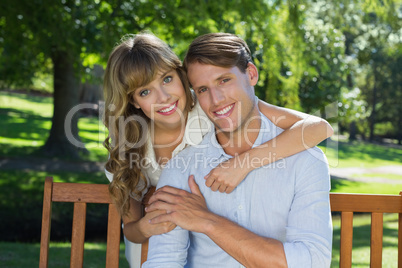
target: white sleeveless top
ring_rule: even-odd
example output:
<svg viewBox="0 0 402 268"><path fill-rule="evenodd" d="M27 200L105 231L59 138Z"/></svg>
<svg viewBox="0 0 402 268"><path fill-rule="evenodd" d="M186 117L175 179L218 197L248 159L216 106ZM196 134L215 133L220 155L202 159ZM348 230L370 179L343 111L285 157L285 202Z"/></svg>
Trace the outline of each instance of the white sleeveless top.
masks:
<svg viewBox="0 0 402 268"><path fill-rule="evenodd" d="M196 103L192 110L189 112L187 120L183 139L181 143L176 147L172 153L172 158L188 146L196 145L200 144L204 136L213 128L213 124L208 118L197 102ZM148 187L155 186L159 180L163 167L157 163L153 146L151 142L149 131L146 143L146 154L143 159L140 160L141 166L141 171L147 180ZM148 189L146 189L142 192L142 196L138 196L133 193L129 196L140 202ZM105 169L106 176L111 182L113 179L113 174ZM141 180L138 186L139 189L143 188L144 184Z"/></svg>

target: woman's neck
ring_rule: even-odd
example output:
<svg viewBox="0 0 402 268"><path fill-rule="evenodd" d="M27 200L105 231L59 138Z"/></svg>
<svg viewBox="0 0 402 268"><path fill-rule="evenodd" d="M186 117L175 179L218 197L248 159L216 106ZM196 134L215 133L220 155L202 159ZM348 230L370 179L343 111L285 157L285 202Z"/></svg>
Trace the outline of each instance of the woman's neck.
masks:
<svg viewBox="0 0 402 268"><path fill-rule="evenodd" d="M151 139L153 146L157 162L160 164L164 164L170 159L175 148L182 142L184 135L186 123L185 121L184 123L176 126L166 126L160 127L155 124L153 128L150 133L151 133Z"/></svg>

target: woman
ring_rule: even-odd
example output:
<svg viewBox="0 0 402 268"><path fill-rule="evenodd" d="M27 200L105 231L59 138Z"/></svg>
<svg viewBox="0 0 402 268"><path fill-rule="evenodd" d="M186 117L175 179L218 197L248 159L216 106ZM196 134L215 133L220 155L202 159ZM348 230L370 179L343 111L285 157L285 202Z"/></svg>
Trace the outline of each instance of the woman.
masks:
<svg viewBox="0 0 402 268"><path fill-rule="evenodd" d="M106 173L110 181L110 192L123 218L125 238L136 243L142 243L150 236L167 232L175 227L172 223L149 224L149 219L166 212L157 211L141 216L141 201L150 186L156 185L163 167L172 157L187 146L199 144L206 133L213 127L197 103L189 88L188 82L179 59L165 43L150 33L125 37L110 55L104 77L105 111L105 124L109 131L109 135L105 141L105 145L109 152L109 159L106 165ZM276 138L247 152L249 157L260 157L260 165L266 165L284 157L292 155L315 145L332 134L332 129L325 120L290 110L281 108L258 101L260 111L279 127L286 130ZM211 187L211 190L229 193L238 185L255 166L243 167L237 164L247 155L239 155L213 170L205 177L207 186ZM131 267L139 267L140 246L126 241L126 255Z"/></svg>

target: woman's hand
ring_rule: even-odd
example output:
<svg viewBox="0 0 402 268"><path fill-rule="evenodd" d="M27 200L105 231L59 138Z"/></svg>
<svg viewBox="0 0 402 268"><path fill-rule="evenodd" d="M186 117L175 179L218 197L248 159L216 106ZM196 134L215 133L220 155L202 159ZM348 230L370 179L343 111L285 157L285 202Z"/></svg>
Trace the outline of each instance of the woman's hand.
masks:
<svg viewBox="0 0 402 268"><path fill-rule="evenodd" d="M247 175L250 171L250 164L247 158L247 154L241 154L221 163L213 169L204 177L206 186L211 188L212 191L216 191L218 190L222 193L231 193L240 183Z"/></svg>
<svg viewBox="0 0 402 268"><path fill-rule="evenodd" d="M169 232L175 228L176 226L174 223L170 222L163 222L156 224L150 224L150 220L151 220L156 217L167 213L166 212L165 210L156 210L151 212L146 213L144 217L140 219L138 223L139 227L139 228L144 235L145 236L149 238L150 237L154 235L164 234L165 233Z"/></svg>

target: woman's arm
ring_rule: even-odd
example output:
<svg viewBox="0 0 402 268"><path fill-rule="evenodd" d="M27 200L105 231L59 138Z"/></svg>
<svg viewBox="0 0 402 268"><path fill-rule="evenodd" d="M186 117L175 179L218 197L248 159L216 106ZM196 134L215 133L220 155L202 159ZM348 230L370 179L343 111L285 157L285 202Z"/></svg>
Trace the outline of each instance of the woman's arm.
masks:
<svg viewBox="0 0 402 268"><path fill-rule="evenodd" d="M222 163L211 171L205 178L206 184L211 190L229 193L246 177L248 173L256 168L272 163L278 160L295 154L315 146L333 134L333 129L327 121L321 118L293 110L279 107L260 101L257 104L261 112L277 126L285 130L275 138L242 154ZM253 165L247 163L247 159L258 159L261 161L252 161Z"/></svg>
<svg viewBox="0 0 402 268"><path fill-rule="evenodd" d="M174 229L176 226L175 224L168 222L157 224L150 224L149 221L155 217L166 213L165 211L159 210L148 213L147 212L143 218L142 215L142 203L131 198L130 199L130 209L127 215L122 217L124 225L123 232L126 238L132 242L137 243L141 243L145 242L147 238L154 235L161 234L168 232Z"/></svg>

